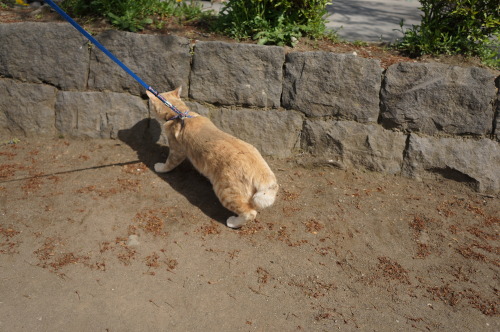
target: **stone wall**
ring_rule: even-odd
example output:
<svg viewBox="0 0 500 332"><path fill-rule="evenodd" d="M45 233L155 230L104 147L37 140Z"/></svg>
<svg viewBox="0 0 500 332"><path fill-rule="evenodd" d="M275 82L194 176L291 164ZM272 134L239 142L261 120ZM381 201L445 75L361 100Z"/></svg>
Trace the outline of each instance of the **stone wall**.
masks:
<svg viewBox="0 0 500 332"><path fill-rule="evenodd" d="M197 42L193 45L185 38L107 31L95 37L146 82L162 92L183 85L183 93L192 109L211 118L218 127L255 145L265 156L292 157L343 168L353 167L417 178L439 175L470 183L479 192L500 193L500 117L499 72L474 67L466 68L434 63L398 63L384 70L378 61L353 55L324 52L285 52L285 48L217 42ZM0 137L4 140L21 136L51 136L113 138L136 127L151 132L159 127L150 117L144 89L99 50L90 46L86 39L67 23L13 23L0 25ZM149 125L137 126L145 120Z"/></svg>

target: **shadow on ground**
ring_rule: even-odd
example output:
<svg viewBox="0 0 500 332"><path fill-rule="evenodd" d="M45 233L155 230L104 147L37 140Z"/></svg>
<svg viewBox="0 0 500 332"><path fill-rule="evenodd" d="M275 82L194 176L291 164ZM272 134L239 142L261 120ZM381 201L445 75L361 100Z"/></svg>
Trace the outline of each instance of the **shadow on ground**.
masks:
<svg viewBox="0 0 500 332"><path fill-rule="evenodd" d="M227 218L233 214L221 205L213 190L209 181L204 177L186 160L171 172L161 174L155 173L161 179L166 182L175 190L182 195L193 205L199 208L205 215L214 220L225 225ZM168 156L169 148L157 143L161 134L161 129L160 125L156 120L144 119L139 122L129 129L118 131L118 138L130 147L137 153L138 159L154 173L154 164L160 162L165 162Z"/></svg>

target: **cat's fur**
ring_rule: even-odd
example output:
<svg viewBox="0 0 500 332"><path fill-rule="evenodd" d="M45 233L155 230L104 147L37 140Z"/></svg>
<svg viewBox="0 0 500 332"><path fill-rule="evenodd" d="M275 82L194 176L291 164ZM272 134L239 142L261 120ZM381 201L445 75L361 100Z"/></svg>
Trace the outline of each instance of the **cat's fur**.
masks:
<svg viewBox="0 0 500 332"><path fill-rule="evenodd" d="M162 103L158 98L148 91L153 110L160 121L165 121L164 125L168 140L170 151L166 163L157 163L154 167L155 171L160 173L171 171L187 157L196 169L209 179L217 196L224 207L238 215L227 218L227 226L234 228L240 228L245 222L255 219L258 209L262 209L270 206L274 203L278 188L276 177L255 147L220 130L207 118L191 111L188 114L193 117L182 120L178 119L166 121L177 114ZM176 90L160 94L178 109L183 112L189 111L188 106L180 99L181 87Z"/></svg>

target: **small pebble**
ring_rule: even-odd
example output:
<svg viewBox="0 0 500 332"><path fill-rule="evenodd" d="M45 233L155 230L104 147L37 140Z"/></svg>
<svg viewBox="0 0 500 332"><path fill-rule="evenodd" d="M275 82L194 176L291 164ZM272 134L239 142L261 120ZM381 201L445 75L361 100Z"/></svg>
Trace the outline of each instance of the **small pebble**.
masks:
<svg viewBox="0 0 500 332"><path fill-rule="evenodd" d="M138 236L133 234L131 236L130 234L127 244L127 246L137 246L141 243L138 240Z"/></svg>

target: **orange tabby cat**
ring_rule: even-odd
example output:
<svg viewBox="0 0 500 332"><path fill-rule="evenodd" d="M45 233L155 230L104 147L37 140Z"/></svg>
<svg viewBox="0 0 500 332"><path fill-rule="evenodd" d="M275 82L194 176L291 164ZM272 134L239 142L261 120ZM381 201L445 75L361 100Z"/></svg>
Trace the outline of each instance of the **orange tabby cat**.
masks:
<svg viewBox="0 0 500 332"><path fill-rule="evenodd" d="M190 111L189 115L193 118L187 118L182 121L178 119L166 121L177 115L149 91L148 95L158 118L165 121L164 127L167 135L170 151L166 163L157 163L154 167L155 171L159 173L171 171L187 157L198 171L209 179L217 196L224 207L238 215L227 218L227 226L234 228L240 228L245 222L255 219L257 213L256 209L262 209L270 206L274 203L278 188L276 177L255 147L220 130L207 118ZM176 90L160 94L183 113L189 110L186 104L180 99L181 87Z"/></svg>

